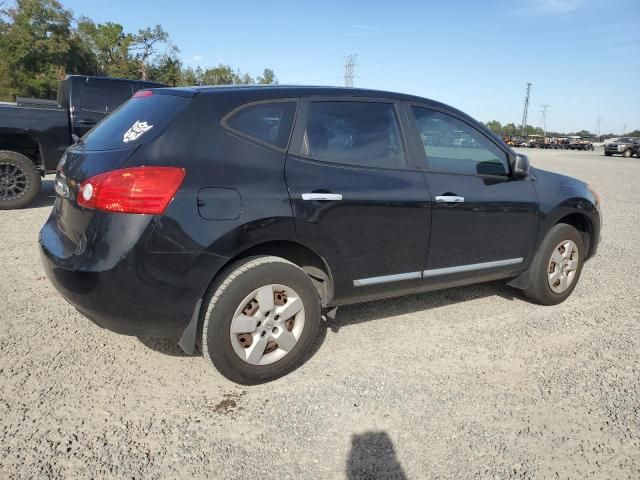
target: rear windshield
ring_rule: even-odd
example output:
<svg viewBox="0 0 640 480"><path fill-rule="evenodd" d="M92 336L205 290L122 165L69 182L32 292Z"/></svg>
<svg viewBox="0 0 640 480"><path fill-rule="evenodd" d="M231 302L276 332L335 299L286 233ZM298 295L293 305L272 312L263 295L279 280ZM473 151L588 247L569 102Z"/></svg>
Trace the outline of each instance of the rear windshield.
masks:
<svg viewBox="0 0 640 480"><path fill-rule="evenodd" d="M83 142L88 150L110 150L138 146L153 137L190 102L190 98L178 96L159 94L155 94L131 99L125 103L104 119L83 137Z"/></svg>

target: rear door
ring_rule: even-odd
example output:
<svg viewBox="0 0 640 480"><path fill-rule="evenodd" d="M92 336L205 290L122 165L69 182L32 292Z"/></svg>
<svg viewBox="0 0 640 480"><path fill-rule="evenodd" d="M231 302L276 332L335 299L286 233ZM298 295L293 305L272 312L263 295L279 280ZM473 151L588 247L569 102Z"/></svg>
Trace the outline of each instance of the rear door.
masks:
<svg viewBox="0 0 640 480"><path fill-rule="evenodd" d="M336 304L381 297L414 291L420 284L427 246L430 222L429 197L421 171L409 167L397 102L383 99L344 99L313 98L302 103L286 165L286 181L289 189L298 240L318 252L329 265L334 277L334 300Z"/></svg>
<svg viewBox="0 0 640 480"><path fill-rule="evenodd" d="M432 211L432 230L424 277L426 287L439 287L508 276L521 270L532 254L537 237L539 217L537 196L530 178L516 179L511 176L507 150L501 147L496 139L489 137L466 119L452 112L419 105L409 106L409 115L413 122L417 139L421 146L420 153L426 169L425 179L434 201Z"/></svg>

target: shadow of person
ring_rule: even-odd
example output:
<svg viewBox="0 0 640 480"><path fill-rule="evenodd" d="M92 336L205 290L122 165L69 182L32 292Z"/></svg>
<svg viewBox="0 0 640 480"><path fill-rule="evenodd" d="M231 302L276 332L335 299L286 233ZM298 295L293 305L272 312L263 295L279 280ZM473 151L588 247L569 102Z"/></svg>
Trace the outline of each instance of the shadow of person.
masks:
<svg viewBox="0 0 640 480"><path fill-rule="evenodd" d="M373 431L360 434L353 435L351 441L351 448L347 462L346 475L349 480L366 480L383 479L406 480L407 478L401 466L396 458L395 452L392 441L386 432L382 431Z"/></svg>

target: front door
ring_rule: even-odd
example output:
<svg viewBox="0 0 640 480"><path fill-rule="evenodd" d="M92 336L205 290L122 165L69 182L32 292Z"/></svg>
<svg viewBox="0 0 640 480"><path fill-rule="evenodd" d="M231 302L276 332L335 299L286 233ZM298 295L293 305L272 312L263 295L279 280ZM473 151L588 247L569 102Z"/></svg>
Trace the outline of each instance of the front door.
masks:
<svg viewBox="0 0 640 480"><path fill-rule="evenodd" d="M424 275L425 287L439 287L504 277L521 272L533 253L539 221L537 196L530 178L516 179L511 176L507 151L467 121L454 114L413 105L411 114L426 157L425 180L433 198L431 238Z"/></svg>
<svg viewBox="0 0 640 480"><path fill-rule="evenodd" d="M305 102L296 129L295 138L286 163L286 179L295 218L296 235L299 241L319 253L328 264L333 275L335 304L412 292L420 286L427 247L430 219L430 203L422 172L407 168L406 152L397 112L397 104L391 101L318 101Z"/></svg>

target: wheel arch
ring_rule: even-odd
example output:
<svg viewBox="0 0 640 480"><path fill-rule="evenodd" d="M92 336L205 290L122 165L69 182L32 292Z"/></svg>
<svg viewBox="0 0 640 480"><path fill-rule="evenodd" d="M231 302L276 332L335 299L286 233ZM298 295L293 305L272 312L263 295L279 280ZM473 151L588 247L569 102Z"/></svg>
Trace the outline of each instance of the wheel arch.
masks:
<svg viewBox="0 0 640 480"><path fill-rule="evenodd" d="M555 222L551 227L561 223L571 225L579 231L586 247L585 249L586 253L585 260L591 256L593 243L592 241L594 233L594 228L588 216L578 212L574 212L564 216Z"/></svg>
<svg viewBox="0 0 640 480"><path fill-rule="evenodd" d="M333 276L330 268L325 260L312 249L296 241L288 240L270 240L248 247L229 259L222 269L235 262L248 257L265 255L281 257L295 264L308 274L311 278L318 292L322 305L327 307L333 298Z"/></svg>
<svg viewBox="0 0 640 480"><path fill-rule="evenodd" d="M29 130L18 130L5 128L0 130L0 150L5 151L9 151L21 154L30 159L36 166L42 170L44 169L44 159L42 153L42 146L37 134Z"/></svg>
<svg viewBox="0 0 640 480"><path fill-rule="evenodd" d="M228 259L211 279L205 291L209 291L211 287L227 269L232 264L247 257L267 255L280 257L295 264L308 274L317 290L322 307L329 306L333 296L333 276L331 270L325 260L310 248L298 242L289 240L269 240L248 247ZM184 330L178 344L187 354L193 354L199 337L206 308L203 304L204 296L196 304L190 321Z"/></svg>
<svg viewBox="0 0 640 480"><path fill-rule="evenodd" d="M555 225L562 224L567 224L573 226L580 234L586 246L586 253L585 260L591 256L595 243L592 241L594 233L594 227L589 216L576 210L572 211L559 213L554 217L547 218L547 220L544 224L542 233L539 238L535 254L526 271L521 274L510 281L507 285L520 289L525 289L530 285L537 252L547 234Z"/></svg>

